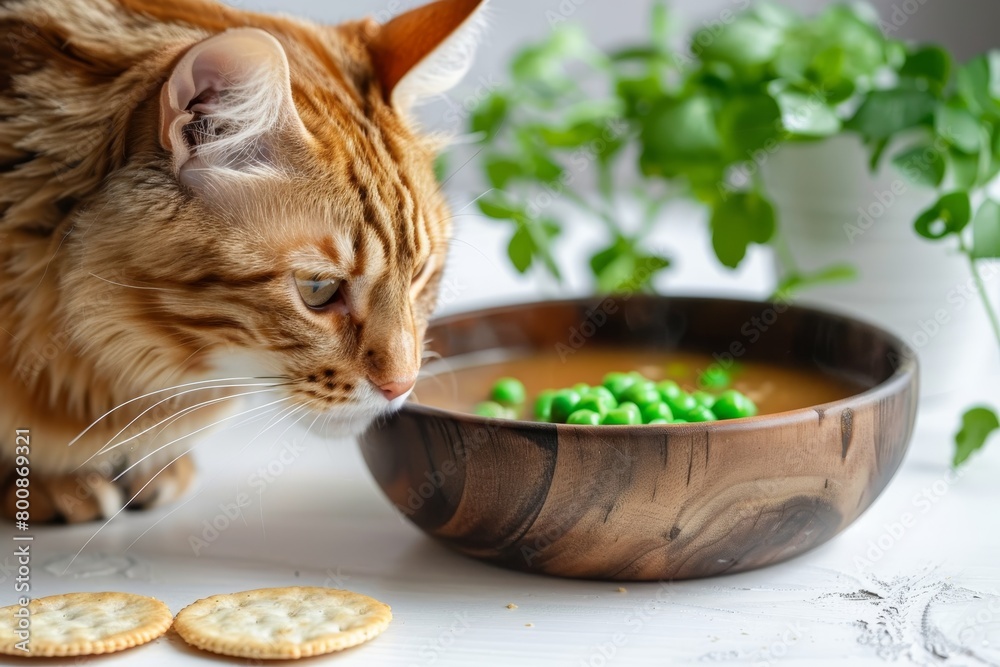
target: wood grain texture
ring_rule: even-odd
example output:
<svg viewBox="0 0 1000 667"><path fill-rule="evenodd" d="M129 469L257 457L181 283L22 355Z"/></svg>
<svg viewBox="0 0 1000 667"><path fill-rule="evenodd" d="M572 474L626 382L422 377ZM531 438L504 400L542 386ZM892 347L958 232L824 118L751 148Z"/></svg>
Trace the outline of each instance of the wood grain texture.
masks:
<svg viewBox="0 0 1000 667"><path fill-rule="evenodd" d="M437 321L428 336L444 358L485 350L513 348L555 351L598 311L608 316L585 340L585 345L724 352L737 340L746 344L743 361L762 360L787 363L860 382L868 391L834 403L750 419L704 424L626 427L587 427L490 420L412 404L360 439L366 462L387 497L419 528L459 552L511 568L560 576L622 580L664 580L694 578L747 570L785 560L830 539L857 518L881 492L899 466L912 433L917 404L917 370L914 356L900 341L873 326L812 310L729 300L632 297L602 302L598 299L525 305L473 313ZM763 317L772 324L751 343L743 324Z"/></svg>

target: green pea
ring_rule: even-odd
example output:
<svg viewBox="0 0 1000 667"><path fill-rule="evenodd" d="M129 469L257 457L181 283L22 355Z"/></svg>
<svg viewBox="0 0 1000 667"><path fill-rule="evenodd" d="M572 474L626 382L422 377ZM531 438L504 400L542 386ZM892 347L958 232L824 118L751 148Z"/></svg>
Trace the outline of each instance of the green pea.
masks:
<svg viewBox="0 0 1000 667"><path fill-rule="evenodd" d="M735 390L727 390L718 397L712 407L712 410L719 419L734 419L754 416L758 414L758 408L750 398L743 394Z"/></svg>
<svg viewBox="0 0 1000 667"><path fill-rule="evenodd" d="M574 385L573 384L572 389L582 395L586 394L591 388L588 384L584 383L578 383Z"/></svg>
<svg viewBox="0 0 1000 667"><path fill-rule="evenodd" d="M526 393L524 385L517 379L510 377L505 377L498 380L494 385L491 394L491 399L499 404L507 406L518 406L523 404L526 399Z"/></svg>
<svg viewBox="0 0 1000 667"><path fill-rule="evenodd" d="M641 424L641 418L637 416L636 412L626 408L621 407L610 410L604 418L602 423L606 425L634 425Z"/></svg>
<svg viewBox="0 0 1000 667"><path fill-rule="evenodd" d="M536 399L534 406L534 415L537 420L545 422L551 421L551 408L553 399L556 393L556 390L545 390L540 393Z"/></svg>
<svg viewBox="0 0 1000 667"><path fill-rule="evenodd" d="M584 425L596 426L601 424L602 418L600 414L591 410L583 409L579 409L570 414L567 420L567 424Z"/></svg>
<svg viewBox="0 0 1000 667"><path fill-rule="evenodd" d="M711 409L715 402L716 397L709 393L704 391L696 391L691 394L698 404Z"/></svg>
<svg viewBox="0 0 1000 667"><path fill-rule="evenodd" d="M675 416L684 417L691 412L700 406L694 397L682 391L680 394L675 397L665 401L672 411Z"/></svg>
<svg viewBox="0 0 1000 667"><path fill-rule="evenodd" d="M640 407L657 402L662 400L653 383L646 381L637 382L623 392L619 400L634 403Z"/></svg>
<svg viewBox="0 0 1000 667"><path fill-rule="evenodd" d="M729 373L717 365L713 365L703 372L699 377L699 386L705 389L718 390L724 389L730 385L731 381Z"/></svg>
<svg viewBox="0 0 1000 667"><path fill-rule="evenodd" d="M655 387L660 394L662 399L667 402L677 399L680 395L684 393L678 383L672 380L665 380L656 384Z"/></svg>
<svg viewBox="0 0 1000 667"><path fill-rule="evenodd" d="M501 419L512 418L512 415L508 409L498 403L491 401L485 401L476 405L474 409L474 414L484 417Z"/></svg>
<svg viewBox="0 0 1000 667"><path fill-rule="evenodd" d="M621 395L630 387L638 381L635 377L624 373L608 373L603 380L602 385L612 393L616 400L621 400Z"/></svg>
<svg viewBox="0 0 1000 667"><path fill-rule="evenodd" d="M708 408L699 405L693 410L687 413L685 416L688 421L697 423L702 422L710 422L717 421L716 415Z"/></svg>
<svg viewBox="0 0 1000 667"><path fill-rule="evenodd" d="M611 398L606 397L600 394L590 393L583 396L576 407L577 410L587 410L595 412L602 418L606 415L608 411L617 407L617 403Z"/></svg>
<svg viewBox="0 0 1000 667"><path fill-rule="evenodd" d="M611 407L617 407L618 402L613 393L604 386L597 386L589 388L588 392L583 394L584 397L589 396L598 396L603 398L607 401L611 403Z"/></svg>
<svg viewBox="0 0 1000 667"><path fill-rule="evenodd" d="M555 423L565 423L569 416L576 410L581 398L579 393L571 389L564 389L556 392L551 405L551 421Z"/></svg>
<svg viewBox="0 0 1000 667"><path fill-rule="evenodd" d="M633 421L630 423L641 424L642 422L642 414L640 408L635 404L631 402L623 402L615 409L625 410L631 413L633 417Z"/></svg>
<svg viewBox="0 0 1000 667"><path fill-rule="evenodd" d="M665 419L655 419L648 422L647 421L647 425L661 425L673 423L669 420Z"/></svg>
<svg viewBox="0 0 1000 667"><path fill-rule="evenodd" d="M643 422L648 424L660 420L668 421L673 419L673 413L667 404L663 402L655 402L647 405L641 409Z"/></svg>
<svg viewBox="0 0 1000 667"><path fill-rule="evenodd" d="M685 424L690 423L686 420L682 419L675 419L671 422L674 424Z"/></svg>

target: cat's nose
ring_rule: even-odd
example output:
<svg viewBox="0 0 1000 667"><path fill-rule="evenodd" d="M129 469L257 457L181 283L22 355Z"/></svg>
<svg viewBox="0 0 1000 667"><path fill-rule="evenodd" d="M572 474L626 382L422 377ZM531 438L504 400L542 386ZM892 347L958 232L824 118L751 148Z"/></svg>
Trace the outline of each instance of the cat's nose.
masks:
<svg viewBox="0 0 1000 667"><path fill-rule="evenodd" d="M414 386L416 378L408 378L400 380L396 380L383 384L379 385L379 389L386 398L391 401L407 393Z"/></svg>

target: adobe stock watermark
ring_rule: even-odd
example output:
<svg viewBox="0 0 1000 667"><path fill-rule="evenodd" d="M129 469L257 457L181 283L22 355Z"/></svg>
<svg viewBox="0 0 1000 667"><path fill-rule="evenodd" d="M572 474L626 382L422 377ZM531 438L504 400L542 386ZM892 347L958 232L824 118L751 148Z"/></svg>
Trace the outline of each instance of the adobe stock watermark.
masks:
<svg viewBox="0 0 1000 667"><path fill-rule="evenodd" d="M661 605L669 600L672 594L668 581L660 581L655 594L632 607L626 615L623 621L628 631L618 631L605 640L592 645L592 650L589 656L582 659L577 663L579 667L605 667L613 662L618 655L620 650L628 644L630 638L642 632L654 618L661 614Z"/></svg>
<svg viewBox="0 0 1000 667"><path fill-rule="evenodd" d="M883 525L883 532L869 541L863 555L854 556L853 563L858 574L868 571L890 551L904 539L905 535L915 527L950 491L953 487L965 474L965 467L957 469L949 469L943 477L924 487L911 498L912 511L904 511L896 521Z"/></svg>
<svg viewBox="0 0 1000 667"><path fill-rule="evenodd" d="M910 184L919 180L920 176L947 152L949 144L944 136L937 136L933 143L920 153L911 156L905 161L897 166L904 174L906 178L895 178L886 190L877 190L872 193L873 201L859 205L857 210L858 218L853 222L848 222L843 225L843 230L848 240L852 245L875 225L901 198L911 191L912 187Z"/></svg>
<svg viewBox="0 0 1000 667"><path fill-rule="evenodd" d="M443 115L443 120L450 125L459 125L472 115L476 109L498 89L503 85L495 73L491 73L486 76L481 76L476 80L477 85L472 91L457 102L449 96L444 96L444 103L448 108Z"/></svg>
<svg viewBox="0 0 1000 667"><path fill-rule="evenodd" d="M938 308L926 318L918 320L916 327L909 335L904 336L904 340L915 350L920 351L926 347L947 327L952 323L952 317L970 304L979 304L980 299L975 278L970 276L966 281L957 284L949 290L945 296L947 307ZM976 271L984 285L991 283L1000 273L1000 263L977 263L972 270ZM902 360L891 358L890 362L894 368L898 368Z"/></svg>
<svg viewBox="0 0 1000 667"><path fill-rule="evenodd" d="M629 124L621 118L613 118L604 125L600 135L571 153L568 159L569 165L554 182L542 184L541 190L533 195L525 206L526 214L534 220L542 217L542 213L562 197L565 193L583 174L587 173L592 165L611 143L616 142L628 132Z"/></svg>
<svg viewBox="0 0 1000 667"><path fill-rule="evenodd" d="M792 305L790 298L784 294L778 294L772 303L758 314L751 317L742 324L740 328L741 339L733 339L726 350L713 352L712 356L715 361L705 369L699 369L699 375L710 372L717 371L729 372L737 363L740 359L748 353L750 347L755 344L776 324L779 319Z"/></svg>
<svg viewBox="0 0 1000 667"><path fill-rule="evenodd" d="M549 26L552 29L559 25L567 22L575 15L579 8L586 4L590 0L561 0L555 9L546 10L545 16Z"/></svg>
<svg viewBox="0 0 1000 667"><path fill-rule="evenodd" d="M492 441L503 426L496 424L488 424L461 440L461 447L456 448L454 459L445 459L432 470L425 471L424 475L425 479L418 484L409 488L403 504L395 503L400 515L401 521L405 517L413 518L424 506L444 485L451 478L463 468L464 463L471 459L482 446Z"/></svg>
<svg viewBox="0 0 1000 667"><path fill-rule="evenodd" d="M891 36L903 28L906 24L923 6L927 4L928 0L903 0L892 5L888 19L879 19L877 24L879 29L885 34Z"/></svg>
<svg viewBox="0 0 1000 667"><path fill-rule="evenodd" d="M655 272L662 267L652 257L640 261L630 277L619 283L613 291L617 295L604 298L600 303L587 309L579 324L570 327L566 341L558 341L553 348L563 363L587 345L590 340L596 336L600 329L608 323L609 319L619 311L622 305L630 301L637 292L650 281Z"/></svg>
<svg viewBox="0 0 1000 667"><path fill-rule="evenodd" d="M446 651L471 628L468 612L455 612L452 616L452 622L435 637L424 639L418 652L421 661L417 663L410 663L410 667L424 667L435 664L442 654Z"/></svg>
<svg viewBox="0 0 1000 667"><path fill-rule="evenodd" d="M777 639L763 647L759 655L752 663L753 667L770 667L787 655L794 644L805 635L805 629L800 621L787 623Z"/></svg>
<svg viewBox="0 0 1000 667"><path fill-rule="evenodd" d="M566 523L551 526L545 530L529 544L522 544L519 550L521 558L529 566L576 526L578 516L593 506L594 498L602 498L620 493L622 487L621 478L634 464L637 458L617 449L612 442L603 441L598 444L614 452L614 459L610 466L599 471L587 482L573 487L573 498L561 506L560 514L566 518Z"/></svg>
<svg viewBox="0 0 1000 667"><path fill-rule="evenodd" d="M243 515L243 511L253 504L253 498L249 492L238 492L232 501L219 504L217 512L212 516L202 520L199 532L188 535L188 543L195 556L200 556L216 542ZM273 484L296 462L307 449L304 443L296 440L290 440L283 443L277 455L248 476L247 481L248 486L257 492L257 500L259 504L267 489Z"/></svg>

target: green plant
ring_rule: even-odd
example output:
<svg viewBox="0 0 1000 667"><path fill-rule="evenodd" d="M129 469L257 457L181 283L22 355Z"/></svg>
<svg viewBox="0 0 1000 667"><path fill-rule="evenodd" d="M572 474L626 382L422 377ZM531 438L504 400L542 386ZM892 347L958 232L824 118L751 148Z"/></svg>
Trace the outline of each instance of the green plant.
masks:
<svg viewBox="0 0 1000 667"><path fill-rule="evenodd" d="M561 271L553 250L560 237L581 214L603 224L607 242L588 261L598 292L651 291L654 278L671 264L668 258L650 249L648 239L666 202L682 196L707 206L713 248L719 261L728 268L740 265L750 245L770 243L790 270L780 280L775 293L784 297L810 285L853 278L850 266L836 265L810 274L799 270L781 240L778 216L759 174L761 163L784 143L822 140L843 133L855 133L870 147L873 170L886 155L915 184L940 190L939 201L915 220L915 231L929 240L950 243L967 256L1000 346L1000 321L977 272L977 262L1000 258L1000 204L982 196L982 188L1000 172L1000 52L988 53L955 70L950 53L935 45L912 45L883 35L874 11L863 5L834 5L812 19L765 3L696 33L685 51L671 49L671 25L664 5L654 7L650 40L606 55L594 47L579 27L567 24L544 41L526 48L511 61L511 84L493 92L473 113L469 128L480 137L484 151L480 163L491 190L477 202L484 215L513 225L508 252L514 267L523 274L536 267L560 281ZM956 439L955 466L960 464L1000 427L996 412L984 406L968 411ZM622 220L617 203L623 193L638 204L639 220Z"/></svg>

